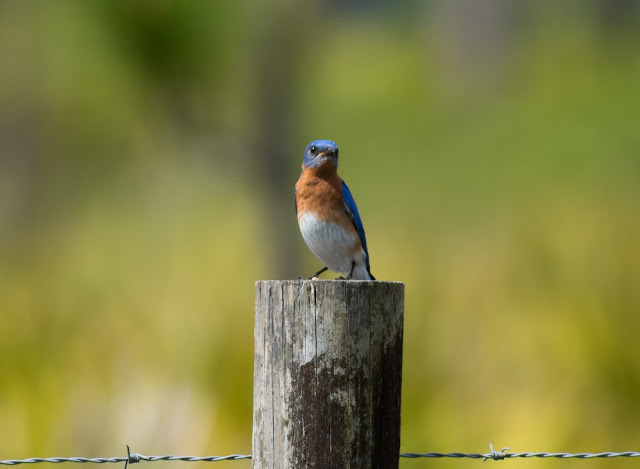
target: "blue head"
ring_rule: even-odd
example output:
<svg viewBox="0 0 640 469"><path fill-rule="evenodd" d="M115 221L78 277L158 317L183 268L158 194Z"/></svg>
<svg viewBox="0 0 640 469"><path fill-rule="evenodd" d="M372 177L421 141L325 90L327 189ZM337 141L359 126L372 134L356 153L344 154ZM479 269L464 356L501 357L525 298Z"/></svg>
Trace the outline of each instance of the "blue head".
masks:
<svg viewBox="0 0 640 469"><path fill-rule="evenodd" d="M328 161L337 169L338 165L338 147L335 142L328 140L315 140L307 145L304 156L303 163L303 167L308 168L314 168L322 166Z"/></svg>

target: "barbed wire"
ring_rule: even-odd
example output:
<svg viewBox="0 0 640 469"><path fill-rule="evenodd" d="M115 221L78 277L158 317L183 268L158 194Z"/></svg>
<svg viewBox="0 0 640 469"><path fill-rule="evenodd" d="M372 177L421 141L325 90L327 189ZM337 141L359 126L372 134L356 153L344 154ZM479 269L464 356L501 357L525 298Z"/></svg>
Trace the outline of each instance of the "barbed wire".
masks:
<svg viewBox="0 0 640 469"><path fill-rule="evenodd" d="M492 443L489 443L490 453L483 454L479 453L439 453L435 452L429 453L406 453L400 454L400 457L411 458L460 458L481 459L484 461L488 459L499 460L515 458L530 458L534 457L541 458L559 458L563 459L574 458L580 459L601 458L626 457L640 457L640 452L626 451L628 452L609 452L591 453L543 452L530 452L510 453L510 448L506 447L499 451L494 450Z"/></svg>
<svg viewBox="0 0 640 469"><path fill-rule="evenodd" d="M145 461L153 462L158 461L210 462L234 460L246 460L251 459L251 455L234 454L225 456L177 456L173 455L149 456L131 452L127 445L127 457L99 458L67 457L36 458L0 460L0 465L10 465L45 463L95 463L99 464L110 463L125 463L125 469L127 465ZM621 452L579 453L555 452L529 452L511 453L507 446L500 451L494 451L493 445L489 443L490 453L463 453L459 452L445 453L438 452L418 453L403 453L398 456L404 458L463 458L489 460L487 459L498 460L517 458L558 458L562 459L575 458L581 459L627 457L640 457L640 452L629 451Z"/></svg>
<svg viewBox="0 0 640 469"><path fill-rule="evenodd" d="M32 458L19 460L20 459L4 460L0 460L0 465L13 465L43 463L63 463L67 462L76 463L95 463L99 464L110 463L125 463L125 469L126 469L128 464L132 464L144 461L154 462L155 461L174 461L197 462L213 462L229 460L242 460L251 459L251 455L244 455L236 454L224 456L206 456L202 457L196 456L178 456L172 455L152 456L148 456L138 453L131 453L127 444L127 457L97 458L71 457Z"/></svg>

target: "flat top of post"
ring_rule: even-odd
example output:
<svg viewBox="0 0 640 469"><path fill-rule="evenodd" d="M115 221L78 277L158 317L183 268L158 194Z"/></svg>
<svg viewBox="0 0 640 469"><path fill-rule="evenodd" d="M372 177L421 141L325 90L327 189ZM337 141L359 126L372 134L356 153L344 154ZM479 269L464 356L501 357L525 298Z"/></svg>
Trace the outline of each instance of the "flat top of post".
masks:
<svg viewBox="0 0 640 469"><path fill-rule="evenodd" d="M320 283L327 284L331 283L342 284L365 285L363 284L372 285L405 285L404 282L394 281L383 281L377 280L373 281L369 280L349 280L327 279L318 279L314 280L308 279L293 279L291 280L260 280L256 281L256 285L262 283L285 284Z"/></svg>

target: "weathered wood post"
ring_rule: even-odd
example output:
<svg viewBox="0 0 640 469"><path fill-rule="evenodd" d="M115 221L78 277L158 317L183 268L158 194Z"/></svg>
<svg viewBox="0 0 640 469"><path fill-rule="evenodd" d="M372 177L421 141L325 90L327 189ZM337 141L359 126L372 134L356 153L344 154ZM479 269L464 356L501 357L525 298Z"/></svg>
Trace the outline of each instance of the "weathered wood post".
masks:
<svg viewBox="0 0 640 469"><path fill-rule="evenodd" d="M395 282L320 280L297 280L293 281L260 281L256 283L253 420L253 469L306 468L394 469L398 467L400 439L400 404L402 359L404 284Z"/></svg>

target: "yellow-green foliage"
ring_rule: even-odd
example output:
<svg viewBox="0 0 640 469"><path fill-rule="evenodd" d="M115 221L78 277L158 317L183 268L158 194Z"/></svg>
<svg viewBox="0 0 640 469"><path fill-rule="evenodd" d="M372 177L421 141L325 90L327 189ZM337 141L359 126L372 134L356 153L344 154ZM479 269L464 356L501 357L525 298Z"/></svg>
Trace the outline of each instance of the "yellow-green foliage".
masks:
<svg viewBox="0 0 640 469"><path fill-rule="evenodd" d="M226 454L251 452L253 282L283 274L273 262L274 223L296 232L293 200L282 210L291 216L274 222L264 184L264 162L254 140L263 121L257 118L261 71L257 69L264 36L284 25L306 21L297 46L279 52L296 54L289 69L270 75L289 83L290 117L282 149L289 157L286 192L292 194L304 146L315 137L335 139L341 147L341 173L354 192L367 232L372 271L378 279L406 281L406 322L403 397L403 451L488 451L488 441L520 451L569 451L640 450L640 354L638 348L640 297L640 63L637 15L624 33L602 30L597 13L574 1L563 8L532 2L526 15L508 27L493 56L466 56L437 2L405 12L382 6L375 12L290 6L297 20L284 23L251 2L85 1L8 1L0 4L0 444L0 459L63 455L122 456L126 442L145 454ZM300 268L289 276L309 274L320 266L299 238L289 253ZM401 467L425 467L426 462L403 461ZM532 461L509 461L510 467L532 466ZM568 467L573 463L545 461L547 467ZM437 461L439 467L459 467L460 462ZM226 467L249 467L250 462L229 462Z"/></svg>

